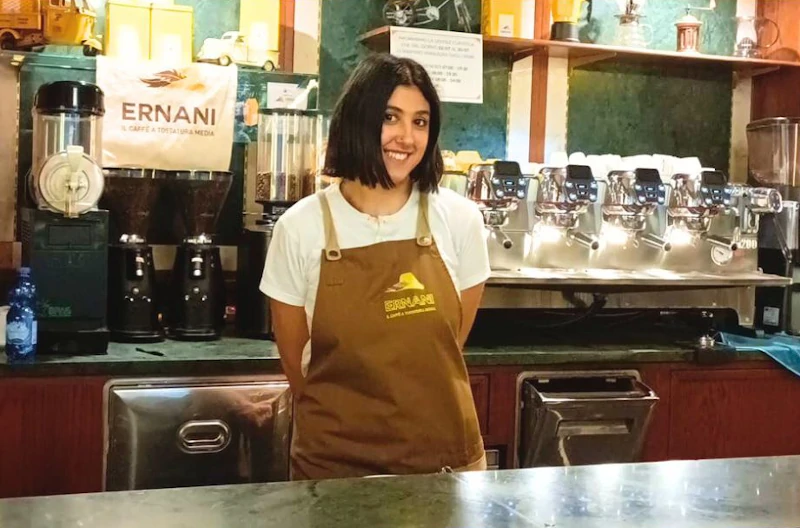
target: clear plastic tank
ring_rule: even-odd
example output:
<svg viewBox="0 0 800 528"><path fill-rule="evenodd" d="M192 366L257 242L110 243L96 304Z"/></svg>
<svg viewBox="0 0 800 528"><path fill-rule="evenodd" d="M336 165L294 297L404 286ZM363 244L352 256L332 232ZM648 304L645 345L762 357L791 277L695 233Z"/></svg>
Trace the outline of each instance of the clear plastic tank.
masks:
<svg viewBox="0 0 800 528"><path fill-rule="evenodd" d="M791 118L780 117L763 119L747 124L748 158L749 175L761 185L772 187L800 187L800 118Z"/></svg>
<svg viewBox="0 0 800 528"><path fill-rule="evenodd" d="M317 111L285 109L261 110L258 127L258 157L256 187L256 202L295 202L315 191L320 158L319 151L321 146L320 117Z"/></svg>

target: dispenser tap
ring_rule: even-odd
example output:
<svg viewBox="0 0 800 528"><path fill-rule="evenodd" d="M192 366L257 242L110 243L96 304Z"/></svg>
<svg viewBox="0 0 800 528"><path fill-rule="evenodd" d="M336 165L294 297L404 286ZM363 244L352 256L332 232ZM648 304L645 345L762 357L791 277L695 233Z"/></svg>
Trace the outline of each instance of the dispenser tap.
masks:
<svg viewBox="0 0 800 528"><path fill-rule="evenodd" d="M596 237L579 231L570 230L567 234L567 243L570 244L574 242L593 251L599 249L600 245Z"/></svg>
<svg viewBox="0 0 800 528"><path fill-rule="evenodd" d="M709 243L714 246L720 247L732 251L736 251L738 248L738 243L733 239L716 235L711 235L706 233L702 233L701 238Z"/></svg>
<svg viewBox="0 0 800 528"><path fill-rule="evenodd" d="M502 246L506 249L511 249L514 245L513 241L509 238L507 234L498 226L494 226L492 229L492 233L501 241Z"/></svg>
<svg viewBox="0 0 800 528"><path fill-rule="evenodd" d="M653 248L667 252L671 251L673 245L669 241L661 237L651 233L647 233L639 237L644 244Z"/></svg>

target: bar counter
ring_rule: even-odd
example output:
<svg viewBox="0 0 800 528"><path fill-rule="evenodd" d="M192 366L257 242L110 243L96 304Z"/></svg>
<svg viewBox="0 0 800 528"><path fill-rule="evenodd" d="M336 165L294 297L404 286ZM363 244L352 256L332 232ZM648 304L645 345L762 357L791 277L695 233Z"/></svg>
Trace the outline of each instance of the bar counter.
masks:
<svg viewBox="0 0 800 528"><path fill-rule="evenodd" d="M0 350L0 377L41 376L180 376L254 374L276 374L282 372L277 349L273 341L225 337L218 341L206 342L182 342L169 340L154 344L125 344L111 343L106 355L53 356L39 355L34 364L8 365L4 351ZM695 362L695 351L687 346L673 345L631 346L609 345L545 345L529 346L465 347L465 357L468 367L479 367L513 365L547 365L679 362ZM765 353L733 353L727 360L769 360Z"/></svg>
<svg viewBox="0 0 800 528"><path fill-rule="evenodd" d="M787 457L664 462L645 464L607 465L561 468L545 468L479 473L337 480L328 481L190 488L61 496L0 501L0 526L34 528L58 528L79 526L83 528L120 528L275 527L310 528L451 527L468 528L549 527L553 528L620 527L654 528L695 527L800 527L800 456Z"/></svg>

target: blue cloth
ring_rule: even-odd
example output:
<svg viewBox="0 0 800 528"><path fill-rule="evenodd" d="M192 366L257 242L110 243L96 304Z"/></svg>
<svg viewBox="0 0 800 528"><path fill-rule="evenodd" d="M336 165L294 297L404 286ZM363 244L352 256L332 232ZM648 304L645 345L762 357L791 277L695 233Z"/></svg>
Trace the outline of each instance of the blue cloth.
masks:
<svg viewBox="0 0 800 528"><path fill-rule="evenodd" d="M720 332L718 335L722 344L727 345L734 348L738 351L759 351L768 355L787 369L800 377L800 338L784 334L779 334L769 335L762 338L749 337L733 334Z"/></svg>

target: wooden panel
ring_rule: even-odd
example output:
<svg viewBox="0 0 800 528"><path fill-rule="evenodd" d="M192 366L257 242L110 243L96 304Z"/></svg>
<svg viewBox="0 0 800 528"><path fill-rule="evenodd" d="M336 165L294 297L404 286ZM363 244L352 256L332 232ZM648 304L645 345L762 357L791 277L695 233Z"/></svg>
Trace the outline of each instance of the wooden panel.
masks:
<svg viewBox="0 0 800 528"><path fill-rule="evenodd" d="M289 72L293 72L294 48L294 30L295 8L295 0L281 0L280 13L280 50L279 67L282 71Z"/></svg>
<svg viewBox="0 0 800 528"><path fill-rule="evenodd" d="M754 120L766 117L783 116L800 116L800 100L797 96L797 86L800 86L800 73L793 68L785 68L780 71L757 77L753 81L751 116ZM768 58L779 60L797 60L800 49L800 3L796 0L759 0L757 10L759 16L766 17L776 22L780 28L780 41L768 53Z"/></svg>
<svg viewBox="0 0 800 528"><path fill-rule="evenodd" d="M531 96L529 152L529 162L544 163L546 128L547 92L548 78L549 51L545 49L535 53L533 57ZM550 39L550 11L549 2L538 1L535 6L534 39Z"/></svg>
<svg viewBox="0 0 800 528"><path fill-rule="evenodd" d="M0 141L0 159L2 163L0 167L0 241L14 241L17 187L17 142L19 123L18 115L19 105L18 88L19 68L11 64L10 55L0 58L0 99L3 103L0 107L0 129L6 137L4 141ZM0 261L4 257L0 254ZM4 248L0 247L0 253Z"/></svg>
<svg viewBox="0 0 800 528"><path fill-rule="evenodd" d="M93 377L48 379L34 378L0 379L0 422L2 429L0 442L0 497L13 497L101 491L102 484L103 431L102 424L102 390L105 379Z"/></svg>
<svg viewBox="0 0 800 528"><path fill-rule="evenodd" d="M664 365L646 365L639 369L640 374L643 382L652 389L660 399L654 408L644 441L640 461L646 462L667 460L669 456L670 405L671 371L670 364Z"/></svg>
<svg viewBox="0 0 800 528"><path fill-rule="evenodd" d="M489 416L489 407L490 379L488 375L470 375L470 385L477 412L481 434L485 436L488 432Z"/></svg>
<svg viewBox="0 0 800 528"><path fill-rule="evenodd" d="M673 372L670 393L671 407L669 457L681 459L770 456L800 454L800 414L797 410L797 403L800 399L800 380L785 370L769 368L755 369L732 369L681 371Z"/></svg>

